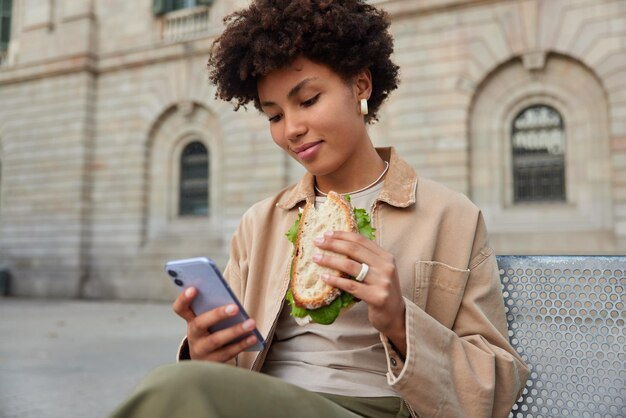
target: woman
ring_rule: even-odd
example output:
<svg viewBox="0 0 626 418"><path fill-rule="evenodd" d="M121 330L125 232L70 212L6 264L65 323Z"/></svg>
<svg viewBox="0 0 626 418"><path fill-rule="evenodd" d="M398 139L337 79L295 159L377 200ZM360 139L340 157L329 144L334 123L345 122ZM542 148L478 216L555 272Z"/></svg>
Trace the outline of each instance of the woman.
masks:
<svg viewBox="0 0 626 418"><path fill-rule="evenodd" d="M174 311L188 322L187 333L178 358L198 360L158 369L137 390L116 416L221 416L436 417L474 417L507 416L524 385L528 369L509 344L497 266L480 211L465 197L421 177L391 149L375 149L365 126L376 119L380 105L397 85L398 69L389 58L393 50L386 14L358 0L256 0L246 9L229 16L224 33L216 41L209 60L210 76L220 99L235 102L238 107L252 102L268 119L272 139L308 171L300 182L249 208L233 238L226 278L252 318L245 323L210 335L207 328L236 313L236 306L226 306L195 317L189 306L196 293L192 288L174 302ZM289 305L284 302L289 280L291 245L284 235L297 219L299 209L307 201L321 202L330 190L350 195L354 206L367 209L376 230L375 242L355 233L329 231L315 241L320 251L315 262L355 277L369 266L363 282L325 275L322 281L352 294L362 301L341 314L333 325L298 325L289 315ZM255 342L254 337L232 344L227 343L256 326L269 343L263 353L243 352ZM324 249L347 256L320 255Z"/></svg>

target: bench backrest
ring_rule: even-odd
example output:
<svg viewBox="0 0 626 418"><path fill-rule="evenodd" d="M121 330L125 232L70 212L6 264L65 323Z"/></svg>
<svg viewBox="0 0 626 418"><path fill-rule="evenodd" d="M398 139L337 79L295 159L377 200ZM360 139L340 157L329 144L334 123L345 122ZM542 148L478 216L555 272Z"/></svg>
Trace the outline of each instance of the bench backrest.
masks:
<svg viewBox="0 0 626 418"><path fill-rule="evenodd" d="M506 309L511 344L531 368L531 374L522 396L514 407L509 417L626 417L626 337L624 332L626 293L626 256L497 256Z"/></svg>

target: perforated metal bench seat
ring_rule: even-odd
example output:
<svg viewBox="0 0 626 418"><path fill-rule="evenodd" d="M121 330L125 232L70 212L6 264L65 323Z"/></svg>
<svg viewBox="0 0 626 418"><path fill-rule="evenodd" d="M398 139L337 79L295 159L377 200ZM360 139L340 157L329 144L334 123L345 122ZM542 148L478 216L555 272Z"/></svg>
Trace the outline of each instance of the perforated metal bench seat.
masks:
<svg viewBox="0 0 626 418"><path fill-rule="evenodd" d="M510 339L513 346L531 368L531 374L522 396L508 417L626 417L626 388L625 319L626 257L577 256L497 256L505 302Z"/></svg>

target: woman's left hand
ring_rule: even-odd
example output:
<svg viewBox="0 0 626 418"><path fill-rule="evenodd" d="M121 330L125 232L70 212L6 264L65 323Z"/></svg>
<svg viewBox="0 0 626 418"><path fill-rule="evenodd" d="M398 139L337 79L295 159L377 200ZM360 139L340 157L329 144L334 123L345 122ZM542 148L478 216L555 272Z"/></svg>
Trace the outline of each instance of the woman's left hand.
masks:
<svg viewBox="0 0 626 418"><path fill-rule="evenodd" d="M358 233L341 231L329 231L314 241L320 250L327 250L347 256L348 258L339 257L331 254L319 252L313 257L315 262L322 266L343 272L355 278L361 270L363 262L369 266L369 271L362 282L331 275L323 275L322 279L328 284L347 292L360 299L368 305L368 317L371 324L378 330L390 339L398 350L405 354L406 350L405 306L401 292L399 279L394 257L375 243Z"/></svg>

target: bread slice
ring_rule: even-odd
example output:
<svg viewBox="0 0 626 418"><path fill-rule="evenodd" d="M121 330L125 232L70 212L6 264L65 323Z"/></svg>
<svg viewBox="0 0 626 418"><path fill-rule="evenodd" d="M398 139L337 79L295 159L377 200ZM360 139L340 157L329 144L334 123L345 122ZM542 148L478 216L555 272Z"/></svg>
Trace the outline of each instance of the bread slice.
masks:
<svg viewBox="0 0 626 418"><path fill-rule="evenodd" d="M309 309L317 309L330 304L341 294L340 290L325 283L320 279L323 273L346 277L343 273L319 265L312 260L313 254L323 251L313 243L314 239L322 236L327 230L359 232L354 218L352 205L340 195L332 191L328 193L326 201L316 209L312 202L307 202L301 217L297 234L292 266L291 288L294 302L298 307Z"/></svg>

